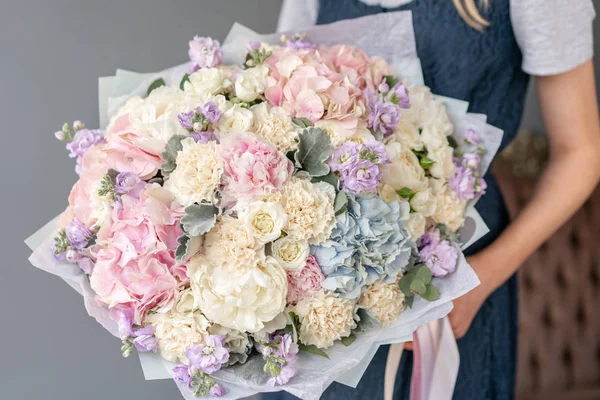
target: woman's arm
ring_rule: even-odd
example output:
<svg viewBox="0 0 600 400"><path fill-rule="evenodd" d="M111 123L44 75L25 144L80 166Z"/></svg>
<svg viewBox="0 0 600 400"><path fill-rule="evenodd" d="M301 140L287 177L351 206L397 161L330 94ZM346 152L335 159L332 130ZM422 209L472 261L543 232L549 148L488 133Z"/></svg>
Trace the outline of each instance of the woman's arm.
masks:
<svg viewBox="0 0 600 400"><path fill-rule="evenodd" d="M454 302L455 307L449 316L456 338L465 334L482 303L493 291L504 283L530 255L578 210L596 186L600 178L600 128L593 62L591 60L564 74L535 78L545 125L549 135L550 153L549 164L539 182L534 195L527 205L496 241L479 253L468 259L482 281L480 286Z"/></svg>

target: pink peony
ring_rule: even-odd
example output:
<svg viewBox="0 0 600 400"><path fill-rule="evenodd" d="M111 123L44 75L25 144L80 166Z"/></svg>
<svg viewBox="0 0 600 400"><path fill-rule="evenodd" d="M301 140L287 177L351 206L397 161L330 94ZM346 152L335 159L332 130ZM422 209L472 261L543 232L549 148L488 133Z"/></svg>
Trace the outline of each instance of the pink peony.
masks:
<svg viewBox="0 0 600 400"><path fill-rule="evenodd" d="M221 192L223 205L227 207L239 202L246 203L279 190L292 174L294 169L293 165L283 153L279 152L274 145L251 133L230 134L223 138L221 142L222 151L220 155L223 166L223 188Z"/></svg>
<svg viewBox="0 0 600 400"><path fill-rule="evenodd" d="M322 289L321 283L325 278L320 267L313 256L309 256L305 266L299 271L288 272L288 287L287 302L293 304L294 304L313 293Z"/></svg>

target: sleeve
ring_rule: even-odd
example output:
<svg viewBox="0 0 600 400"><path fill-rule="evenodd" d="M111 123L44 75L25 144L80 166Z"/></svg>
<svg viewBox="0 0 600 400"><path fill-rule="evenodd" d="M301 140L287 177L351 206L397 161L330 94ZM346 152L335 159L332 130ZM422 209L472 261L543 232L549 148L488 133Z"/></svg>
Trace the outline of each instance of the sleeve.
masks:
<svg viewBox="0 0 600 400"><path fill-rule="evenodd" d="M315 25L317 20L318 10L319 5L317 0L284 0L281 9L278 21L277 31L282 32L309 27Z"/></svg>
<svg viewBox="0 0 600 400"><path fill-rule="evenodd" d="M592 58L594 53L593 42L593 21L595 17L595 11L591 0L511 0L511 18L515 35L523 55L522 69L532 75L555 75L571 70Z"/></svg>

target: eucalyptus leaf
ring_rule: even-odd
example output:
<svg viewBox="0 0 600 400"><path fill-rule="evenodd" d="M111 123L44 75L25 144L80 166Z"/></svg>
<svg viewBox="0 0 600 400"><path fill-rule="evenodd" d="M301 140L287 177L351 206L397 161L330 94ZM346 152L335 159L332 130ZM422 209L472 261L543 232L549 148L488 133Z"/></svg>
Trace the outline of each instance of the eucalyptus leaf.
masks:
<svg viewBox="0 0 600 400"><path fill-rule="evenodd" d="M410 289L412 282L415 278L415 274L405 274L400 280L399 285L400 289L406 297L411 296L413 295Z"/></svg>
<svg viewBox="0 0 600 400"><path fill-rule="evenodd" d="M180 82L179 87L182 90L184 90L185 83L190 81L189 76L189 74L185 73Z"/></svg>
<svg viewBox="0 0 600 400"><path fill-rule="evenodd" d="M150 84L147 91L147 95L150 95L151 92L159 87L163 86L167 85L166 84L163 78L158 78Z"/></svg>
<svg viewBox="0 0 600 400"><path fill-rule="evenodd" d="M307 128L299 135L299 139L298 149L295 154L295 163L297 167L301 168L305 171L312 177L317 177L327 175L330 171L330 167L326 164L326 160L330 157L334 149L329 136L324 130L317 128Z"/></svg>
<svg viewBox="0 0 600 400"><path fill-rule="evenodd" d="M412 306L414 302L414 295L410 295L412 296L405 296L405 302L407 307L412 308Z"/></svg>
<svg viewBox="0 0 600 400"><path fill-rule="evenodd" d="M416 268L416 277L424 283L427 284L431 281L432 277L432 275L430 270L426 265L422 265Z"/></svg>
<svg viewBox="0 0 600 400"><path fill-rule="evenodd" d="M327 359L329 359L329 357L325 352L314 345L309 345L299 344L299 351L307 352L307 353L323 357Z"/></svg>
<svg viewBox="0 0 600 400"><path fill-rule="evenodd" d="M176 160L178 152L182 150L182 146L181 141L187 136L181 135L174 135L169 139L161 156L164 161L161 167L164 175L167 175L174 171L176 167Z"/></svg>
<svg viewBox="0 0 600 400"><path fill-rule="evenodd" d="M440 294L437 288L435 287L431 284L427 284L425 292L421 295L422 298L428 301L435 301L439 299L440 298Z"/></svg>
<svg viewBox="0 0 600 400"><path fill-rule="evenodd" d="M420 295L424 294L426 290L426 287L424 283L420 279L416 278L412 282L410 286L411 292Z"/></svg>
<svg viewBox="0 0 600 400"><path fill-rule="evenodd" d="M309 120L306 118L295 118L291 120L294 124L301 128L305 128L312 127L313 125L313 123Z"/></svg>
<svg viewBox="0 0 600 400"><path fill-rule="evenodd" d="M192 236L200 236L209 231L214 226L218 212L218 209L212 205L204 204L195 204L188 206L185 210L185 214L181 219L182 230Z"/></svg>
<svg viewBox="0 0 600 400"><path fill-rule="evenodd" d="M349 336L345 337L341 339L342 343L344 346L348 346L352 344L356 339L356 336L352 334Z"/></svg>

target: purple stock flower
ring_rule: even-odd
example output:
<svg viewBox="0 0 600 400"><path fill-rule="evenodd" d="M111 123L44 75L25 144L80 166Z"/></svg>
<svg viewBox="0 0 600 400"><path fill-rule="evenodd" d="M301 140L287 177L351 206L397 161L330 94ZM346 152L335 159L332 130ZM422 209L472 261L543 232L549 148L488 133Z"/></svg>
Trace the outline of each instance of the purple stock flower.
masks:
<svg viewBox="0 0 600 400"><path fill-rule="evenodd" d="M480 143L481 139L479 135L475 130L471 129L467 129L465 133L464 139L469 143L474 145L478 145Z"/></svg>
<svg viewBox="0 0 600 400"><path fill-rule="evenodd" d="M268 380L267 383L268 385L273 387L274 386L286 384L295 374L295 370L292 368L286 365L281 368L279 375L273 377Z"/></svg>
<svg viewBox="0 0 600 400"><path fill-rule="evenodd" d="M247 44L246 48L246 52L249 53L260 48L261 47L261 43L257 41L249 41Z"/></svg>
<svg viewBox="0 0 600 400"><path fill-rule="evenodd" d="M62 130L58 130L60 131L56 131L55 134L54 133L56 139L60 141L64 141L66 139L66 135L65 134Z"/></svg>
<svg viewBox="0 0 600 400"><path fill-rule="evenodd" d="M195 116L195 110L191 110L191 111L179 113L177 117L178 121L183 128L189 130L193 129L193 120Z"/></svg>
<svg viewBox="0 0 600 400"><path fill-rule="evenodd" d="M455 271L457 265L458 255L458 250L446 240L439 241L435 241L424 247L420 250L419 259L430 269L433 276L442 277L450 273Z"/></svg>
<svg viewBox="0 0 600 400"><path fill-rule="evenodd" d="M137 186L141 181L139 177L135 174L131 172L121 172L116 176L115 181L115 192L119 194L123 194L127 193Z"/></svg>
<svg viewBox="0 0 600 400"><path fill-rule="evenodd" d="M79 219L75 218L68 224L65 230L67 238L71 246L76 250L80 250L84 249L87 245L92 236L90 231L86 227Z"/></svg>
<svg viewBox="0 0 600 400"><path fill-rule="evenodd" d="M187 350L186 355L189 360L191 365L197 368L201 371L207 374L211 374L219 370L223 364L229 360L229 351L224 346L225 336L221 335L210 335L206 337L206 343L198 345Z"/></svg>
<svg viewBox="0 0 600 400"><path fill-rule="evenodd" d="M95 264L91 258L87 257L83 256L85 257L80 257L77 261L78 266L84 273L90 275L93 270Z"/></svg>
<svg viewBox="0 0 600 400"><path fill-rule="evenodd" d="M449 180L449 184L452 189L459 198L463 201L467 201L475 198L475 192L476 179L473 174L473 170L462 165L461 165L456 168L456 172Z"/></svg>
<svg viewBox="0 0 600 400"><path fill-rule="evenodd" d="M378 87L378 91L382 93L387 93L389 90L389 86L388 84L385 80L381 82Z"/></svg>
<svg viewBox="0 0 600 400"><path fill-rule="evenodd" d="M299 349L298 345L294 342L292 336L289 334L285 334L281 336L279 352L280 357L286 360L286 362L292 364L295 362Z"/></svg>
<svg viewBox="0 0 600 400"><path fill-rule="evenodd" d="M209 131L195 132L195 131L190 133L190 136L197 142L203 143L205 144L209 142L210 141L218 141L216 135L215 137L214 131Z"/></svg>
<svg viewBox="0 0 600 400"><path fill-rule="evenodd" d="M221 385L217 383L216 383L211 387L210 392L211 396L216 397L220 397L227 393L227 390Z"/></svg>
<svg viewBox="0 0 600 400"><path fill-rule="evenodd" d="M459 161L459 165L476 170L480 169L479 168L480 161L480 157L478 154L474 153L466 153L464 154L463 154Z"/></svg>
<svg viewBox="0 0 600 400"><path fill-rule="evenodd" d="M411 106L408 90L404 84L400 82L394 86L394 92L401 108L406 109L410 108Z"/></svg>
<svg viewBox="0 0 600 400"><path fill-rule="evenodd" d="M113 308L110 315L112 319L117 322L119 334L121 339L125 339L131 336L134 336L133 324L134 314L134 309L131 307L123 307L119 308Z"/></svg>
<svg viewBox="0 0 600 400"><path fill-rule="evenodd" d="M371 96L369 103L370 113L368 119L369 127L376 133L381 133L385 137L389 136L398 125L400 118L400 111L398 106L390 102L386 102L378 96Z"/></svg>
<svg viewBox="0 0 600 400"><path fill-rule="evenodd" d="M217 106L214 102L207 102L202 109L202 113L208 122L212 124L216 123L221 117L222 116L221 112Z"/></svg>
<svg viewBox="0 0 600 400"><path fill-rule="evenodd" d="M376 140L372 140L359 146L359 152L360 158L368 160L378 165L385 164L389 162L389 157L382 142Z"/></svg>
<svg viewBox="0 0 600 400"><path fill-rule="evenodd" d="M189 49L188 54L193 66L193 70L196 71L201 68L212 68L221 64L223 57L220 46L220 42L209 37L201 37L195 36L189 43Z"/></svg>
<svg viewBox="0 0 600 400"><path fill-rule="evenodd" d="M69 157L74 158L81 158L89 148L104 141L104 130L95 130L81 129L74 134L73 140L66 145L67 150L69 150Z"/></svg>
<svg viewBox="0 0 600 400"><path fill-rule="evenodd" d="M188 366L182 364L174 367L172 370L174 374L174 380L187 386L187 387L191 387L192 381L192 377L190 374Z"/></svg>
<svg viewBox="0 0 600 400"><path fill-rule="evenodd" d="M441 239L441 234L438 228L432 227L422 236L421 237L419 241L419 246L422 247L438 244Z"/></svg>
<svg viewBox="0 0 600 400"><path fill-rule="evenodd" d="M381 179L381 174L378 166L372 162L367 160L358 160L352 164L349 168L344 171L343 176L342 187L353 193L368 192L375 192Z"/></svg>
<svg viewBox="0 0 600 400"><path fill-rule="evenodd" d="M342 171L348 168L355 162L358 160L358 153L359 149L357 144L349 141L334 150L329 161L329 165L333 171Z"/></svg>
<svg viewBox="0 0 600 400"><path fill-rule="evenodd" d="M132 342L138 351L143 352L157 352L158 348L158 343L157 339L154 335L154 328L151 324L149 326L135 330L134 332L135 338Z"/></svg>
<svg viewBox="0 0 600 400"><path fill-rule="evenodd" d="M66 260L71 263L74 263L78 261L79 257L79 256L78 252L72 249L70 249L66 251L65 256Z"/></svg>
<svg viewBox="0 0 600 400"><path fill-rule="evenodd" d="M475 187L476 194L476 198L477 197L484 195L486 193L487 185L487 184L484 178L479 178Z"/></svg>
<svg viewBox="0 0 600 400"><path fill-rule="evenodd" d="M317 48L315 45L307 40L305 34L297 33L288 38L284 36L282 39L285 43L286 47L288 47L294 50L309 50Z"/></svg>

